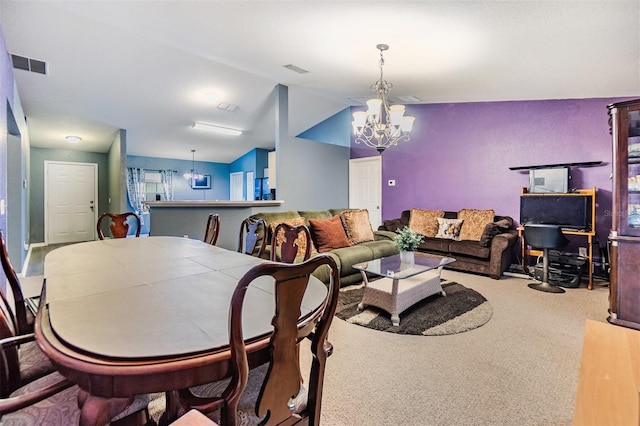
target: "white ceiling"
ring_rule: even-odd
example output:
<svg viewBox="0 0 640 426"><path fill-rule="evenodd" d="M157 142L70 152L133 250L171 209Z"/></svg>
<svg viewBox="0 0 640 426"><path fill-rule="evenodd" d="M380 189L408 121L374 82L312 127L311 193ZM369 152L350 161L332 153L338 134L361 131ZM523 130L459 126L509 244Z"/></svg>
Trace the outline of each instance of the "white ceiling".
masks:
<svg viewBox="0 0 640 426"><path fill-rule="evenodd" d="M126 129L128 154L189 160L195 148L197 161L231 162L254 147L273 148L275 131L273 88L279 83L289 86L289 133L294 136L350 105L358 105L349 98L370 98L370 86L378 77L378 42L391 45L385 56L385 78L393 84L392 96L415 96L423 103L640 96L640 0L612 1L256 1L0 1L0 23L9 52L48 62L48 76L15 69L15 75L33 146L106 151L117 129ZM245 130L242 137L223 137L190 128L197 120ZM219 101L239 105L235 112L219 110L204 100L207 90L217 93ZM74 147L64 142L64 135L81 135L82 142ZM289 63L310 71L302 76L282 67Z"/></svg>

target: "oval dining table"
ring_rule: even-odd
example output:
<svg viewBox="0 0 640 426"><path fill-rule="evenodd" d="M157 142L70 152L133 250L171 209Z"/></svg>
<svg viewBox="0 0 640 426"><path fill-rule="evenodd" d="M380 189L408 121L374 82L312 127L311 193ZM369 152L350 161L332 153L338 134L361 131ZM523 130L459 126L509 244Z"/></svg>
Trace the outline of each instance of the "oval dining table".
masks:
<svg viewBox="0 0 640 426"><path fill-rule="evenodd" d="M81 425L103 425L129 401L133 395L174 390L218 380L230 376L229 357L228 314L231 297L239 279L250 269L266 260L223 249L191 238L155 237L112 239L73 244L53 250L45 257L43 290L35 327L36 342L62 374L80 387ZM271 320L274 314L274 288L272 279L264 277L253 282L248 290L243 311L244 331L250 363L258 364L266 359L268 340L272 332ZM312 277L303 300L299 328L306 328L320 316L328 288L320 281Z"/></svg>

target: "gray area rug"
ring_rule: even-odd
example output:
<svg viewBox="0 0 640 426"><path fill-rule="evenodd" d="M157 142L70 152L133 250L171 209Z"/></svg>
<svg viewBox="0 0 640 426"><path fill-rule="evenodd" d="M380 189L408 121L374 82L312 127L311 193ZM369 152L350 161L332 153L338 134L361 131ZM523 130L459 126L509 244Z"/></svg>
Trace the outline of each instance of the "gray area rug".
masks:
<svg viewBox="0 0 640 426"><path fill-rule="evenodd" d="M491 319L493 312L491 305L480 293L454 282L441 284L447 296L433 295L417 303L400 314L400 326L392 326L389 313L375 307L366 307L364 311L358 311L357 306L362 299L364 286L349 286L341 289L336 316L348 322L369 328L393 333L430 336L437 335L447 335L460 333L480 327Z"/></svg>

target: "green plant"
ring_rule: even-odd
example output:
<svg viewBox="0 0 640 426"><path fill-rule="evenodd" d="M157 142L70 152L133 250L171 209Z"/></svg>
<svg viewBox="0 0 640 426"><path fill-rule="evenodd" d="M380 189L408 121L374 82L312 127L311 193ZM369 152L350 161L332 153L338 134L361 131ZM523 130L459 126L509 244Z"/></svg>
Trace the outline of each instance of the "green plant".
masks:
<svg viewBox="0 0 640 426"><path fill-rule="evenodd" d="M405 226L403 229L399 230L394 238L394 242L400 251L415 251L418 246L424 241L424 237L409 228Z"/></svg>

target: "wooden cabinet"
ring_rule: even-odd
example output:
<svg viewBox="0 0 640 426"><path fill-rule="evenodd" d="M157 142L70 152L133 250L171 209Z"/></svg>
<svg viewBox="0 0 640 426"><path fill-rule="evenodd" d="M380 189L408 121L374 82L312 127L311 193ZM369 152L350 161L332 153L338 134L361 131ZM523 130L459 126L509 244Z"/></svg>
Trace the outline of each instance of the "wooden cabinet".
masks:
<svg viewBox="0 0 640 426"><path fill-rule="evenodd" d="M613 143L613 186L612 227L609 237L611 262L610 287L610 315L608 319L611 323L640 329L640 99L608 105Z"/></svg>

